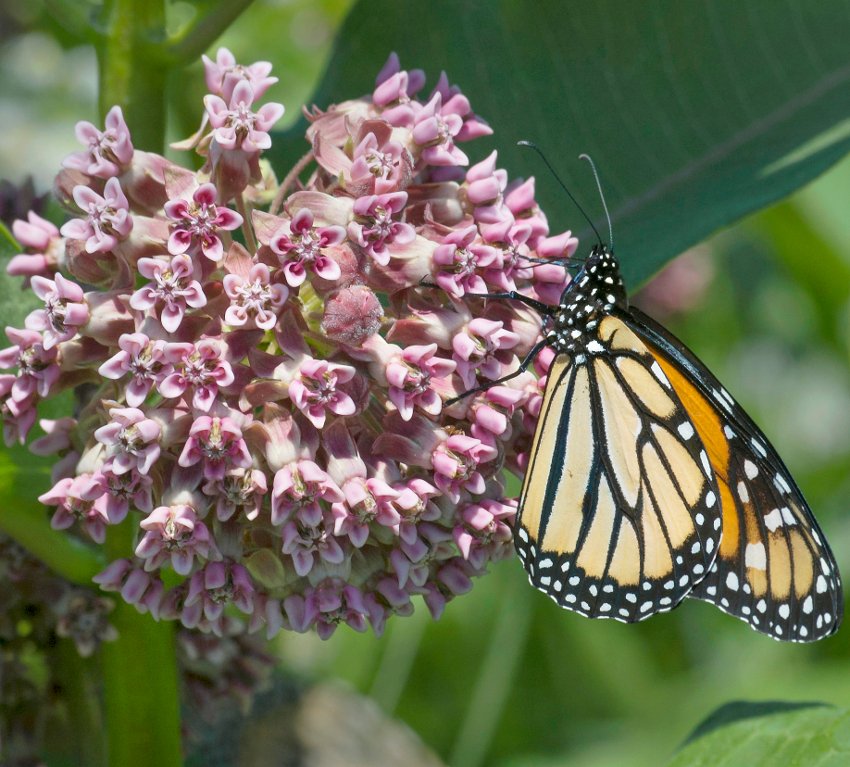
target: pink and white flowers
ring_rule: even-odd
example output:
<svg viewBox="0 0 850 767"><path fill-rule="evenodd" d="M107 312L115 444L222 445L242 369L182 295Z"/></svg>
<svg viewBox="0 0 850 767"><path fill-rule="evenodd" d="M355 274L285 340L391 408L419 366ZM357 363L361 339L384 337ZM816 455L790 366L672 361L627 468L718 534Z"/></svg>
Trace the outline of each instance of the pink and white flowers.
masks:
<svg viewBox="0 0 850 767"><path fill-rule="evenodd" d="M109 111L104 130L82 122L77 131L84 148L67 159L58 186L76 217L59 227L33 214L12 227L24 251L9 264L44 304L27 316L25 329L7 328L10 346L0 353L0 413L7 442L26 440L40 401L76 389L75 416L46 422L32 450L57 456L53 486L39 497L53 509L54 528L78 527L99 544L110 526L123 525L136 547L123 552L95 580L140 610L221 636L233 636L236 629L314 631L326 639L341 625L381 632L392 615L409 615L419 601L436 617L494 561L510 554L514 505L506 496L504 470L520 472L527 458L550 356L540 355L533 369L494 388L454 402L459 394L512 373L541 336L541 322L528 308L481 295L512 289L544 301L556 301L568 278L561 262L577 245L570 232L552 235L535 199L533 181L511 182L494 152L472 166L460 144L492 132L444 75L424 98L425 73L405 70L390 56L371 95L309 114L310 170L300 166L292 188L281 189L261 158L284 107L263 100L276 80L267 61L241 67L225 48L213 60L204 58L208 93L202 131L190 142L206 160L197 172L135 149L119 107Z"/></svg>

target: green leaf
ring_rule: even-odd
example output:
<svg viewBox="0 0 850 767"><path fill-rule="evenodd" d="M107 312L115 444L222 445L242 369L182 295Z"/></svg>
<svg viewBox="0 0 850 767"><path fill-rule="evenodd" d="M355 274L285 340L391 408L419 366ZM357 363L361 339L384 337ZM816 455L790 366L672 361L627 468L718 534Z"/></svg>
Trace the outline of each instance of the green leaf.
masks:
<svg viewBox="0 0 850 767"><path fill-rule="evenodd" d="M838 767L850 763L850 711L817 703L794 703L775 701L761 702L734 702L720 708L700 724L677 755L668 763L668 767L736 767L741 764L750 767L768 767L797 764L809 767Z"/></svg>
<svg viewBox="0 0 850 767"><path fill-rule="evenodd" d="M566 3L548 0L532 4L510 1L399 3L392 0L359 0L340 31L331 62L313 101L321 107L372 92L375 76L391 51L398 51L404 69L425 68L432 86L443 69L470 99L474 110L492 124L495 136L463 145L475 163L498 147L499 161L513 176L536 176L539 200L556 232L569 227L590 241L591 231L536 155L514 145L520 138L534 141L543 149L607 240L607 227L590 169L576 157L589 152L599 169L612 217L616 244L628 283L648 277L667 260L719 228L781 198L817 176L850 150L850 52L845 33L848 4L842 0L822 0L817 3L741 3L732 0L692 3L665 0L649 3L620 0ZM307 148L302 138L277 142L273 155L280 173Z"/></svg>

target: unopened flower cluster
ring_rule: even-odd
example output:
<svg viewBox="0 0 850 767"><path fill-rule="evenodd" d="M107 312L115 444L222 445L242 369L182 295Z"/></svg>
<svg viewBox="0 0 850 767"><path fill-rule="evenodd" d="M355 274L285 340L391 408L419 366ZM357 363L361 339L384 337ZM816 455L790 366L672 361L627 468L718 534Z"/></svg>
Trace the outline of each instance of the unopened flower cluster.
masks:
<svg viewBox="0 0 850 767"><path fill-rule="evenodd" d="M473 163L462 146L492 132L443 74L429 93L421 71L404 71L391 55L370 96L309 112L308 152L281 187L261 157L284 107L264 98L275 81L266 62L240 67L224 48L214 61L205 58L208 92L201 128L188 145L207 158L199 173L135 148L119 107L110 110L103 129L81 122L76 131L85 148L65 159L54 189L73 217L59 228L34 213L13 228L25 251L10 262L8 272L22 276L39 301L21 329L7 328L10 346L0 354L0 404L6 442L25 441L37 420L37 402L74 388L78 411L58 420L42 420L32 451L56 456L53 486L39 497L52 511L52 525L103 543L110 526L131 526L135 543L95 579L102 587L157 618L223 634L241 612L245 627L273 634L282 628L328 637L340 623L381 632L391 614L409 615L418 596L435 617L492 562L509 554L515 503L505 496L504 470L523 473L549 361L544 352L527 372L447 406L447 400L514 372L541 335L541 318L518 302L482 298L477 294L517 290L544 302L557 302L567 277L560 263L578 244L569 232L551 237L531 181L510 183L494 153Z"/></svg>

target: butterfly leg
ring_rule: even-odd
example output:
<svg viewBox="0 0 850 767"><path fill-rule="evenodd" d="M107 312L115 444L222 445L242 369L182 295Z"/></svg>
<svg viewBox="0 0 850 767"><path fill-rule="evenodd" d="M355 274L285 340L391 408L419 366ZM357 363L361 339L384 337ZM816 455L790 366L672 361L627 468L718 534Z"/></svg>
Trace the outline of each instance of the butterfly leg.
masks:
<svg viewBox="0 0 850 767"><path fill-rule="evenodd" d="M524 304L535 310L543 316L552 316L558 308L541 302L515 291L504 291L506 292L482 293L465 293L465 297L492 299L513 300Z"/></svg>
<svg viewBox="0 0 850 767"><path fill-rule="evenodd" d="M506 382L520 375L528 368L539 353L547 344L547 340L543 339L535 344L522 361L516 370L509 374L498 379L486 382L486 383L464 392L457 396L446 401L445 406L450 406L461 400Z"/></svg>

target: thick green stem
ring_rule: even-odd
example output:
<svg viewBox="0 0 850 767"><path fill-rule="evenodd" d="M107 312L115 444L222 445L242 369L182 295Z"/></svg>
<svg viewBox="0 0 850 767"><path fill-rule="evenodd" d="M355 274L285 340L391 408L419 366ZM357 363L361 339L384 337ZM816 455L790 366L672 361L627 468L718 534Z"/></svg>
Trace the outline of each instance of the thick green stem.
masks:
<svg viewBox="0 0 850 767"><path fill-rule="evenodd" d="M156 622L148 614L142 615L131 606L119 600L110 620L119 632L118 641L103 644L101 651L102 658L105 719L107 728L108 760L109 767L141 767L149 765L160 767L179 767L182 763L177 665L176 661L174 624L168 621ZM132 528L128 522L110 530L106 545L111 559L126 555L132 551Z"/></svg>
<svg viewBox="0 0 850 767"><path fill-rule="evenodd" d="M100 111L105 114L113 105L121 105L136 148L160 152L164 143L166 117L165 96L168 60L161 47L166 35L165 4L160 0L106 0L103 7L104 37L98 51L100 82Z"/></svg>

